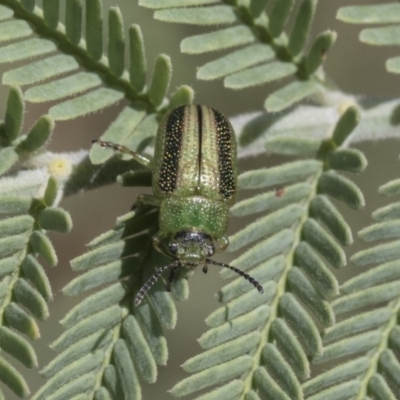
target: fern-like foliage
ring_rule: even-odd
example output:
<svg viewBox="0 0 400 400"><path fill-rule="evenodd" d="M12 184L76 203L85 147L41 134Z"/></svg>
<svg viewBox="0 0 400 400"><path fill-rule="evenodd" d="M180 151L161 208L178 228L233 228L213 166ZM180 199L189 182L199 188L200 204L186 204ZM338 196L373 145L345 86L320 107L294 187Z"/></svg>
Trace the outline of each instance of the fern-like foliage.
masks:
<svg viewBox="0 0 400 400"><path fill-rule="evenodd" d="M29 60L25 65L16 68L12 68L3 75L3 83L9 85L31 85L24 94L25 100L36 103L52 101L57 102L48 111L53 120L68 120L101 110L124 99L128 100L130 104L124 108L103 137L127 145L134 149L147 138L154 136L157 125L156 117L168 107L191 102L193 95L192 90L186 86L179 88L169 101L165 97L169 86L171 75L171 61L167 55L158 56L150 84L146 85L147 67L143 39L139 25L130 25L128 41L125 39L122 15L118 7L112 7L108 12L107 55L103 51L103 16L101 0L85 0L85 33L83 39L82 24L82 1L69 0L65 1L65 25L59 21L60 5L58 0L43 0L43 11L35 6L35 1L0 0L0 36L0 63L11 63L24 60ZM94 150L91 155L93 162L100 163L110 156L109 152L99 154ZM129 47L129 69L125 70L125 46ZM39 60L30 60L40 56ZM6 43L13 40L11 44Z"/></svg>
<svg viewBox="0 0 400 400"><path fill-rule="evenodd" d="M293 0L278 0L271 2L264 0L252 0L248 1L232 0L213 1L209 0L139 0L140 5L157 10L154 14L155 18L162 21L198 25L224 25L213 31L184 39L181 44L181 51L190 54L200 54L213 51L229 50L227 54L200 67L197 72L197 78L205 80L224 78L225 88L242 89L271 82L288 77L295 77L294 81L283 86L268 97L264 105L268 111L279 111L304 98L319 91L323 83L316 73L325 58L326 53L334 44L337 34L329 30L319 34L306 54L305 48L318 0L303 0L296 8ZM230 49L241 46L239 50Z"/></svg>
<svg viewBox="0 0 400 400"><path fill-rule="evenodd" d="M400 46L400 4L397 2L389 2L389 3L370 5L361 5L341 7L338 11L337 18L345 22L353 24L374 25L385 25L381 26L363 29L360 33L359 38L361 42L376 46ZM386 62L386 69L390 72L400 74L400 56L389 58Z"/></svg>
<svg viewBox="0 0 400 400"><path fill-rule="evenodd" d="M310 377L310 361L324 353L324 348L317 324L327 327L335 325L335 315L328 300L339 293L338 282L329 267L342 268L346 263L346 257L340 245L348 245L353 241L350 228L329 197L344 201L352 208L359 209L364 203L362 194L352 181L337 173L337 169L359 173L367 165L364 156L358 151L341 148L344 140L357 125L358 112L351 106L342 116L329 139L323 140L303 139L296 137L272 138L266 142L268 152L284 155L309 157L276 167L243 173L238 180L243 190L253 189L266 190L279 187L278 191L267 191L240 202L232 208L232 215L240 216L262 213L266 214L232 236L229 250L234 251L252 245L231 263L245 270L264 284L265 293L262 297L244 280L237 278L222 288L219 293L219 301L223 304L205 320L211 329L200 337L199 342L204 352L188 360L182 367L191 374L172 389L173 394L181 396L219 385L212 391L195 399L199 400L220 399L304 399L301 382ZM223 277L233 277L230 271L224 272Z"/></svg>
<svg viewBox="0 0 400 400"><path fill-rule="evenodd" d="M370 265L375 265L372 269L362 273L344 283L341 287L342 296L331 304L336 315L344 317L334 326L325 330L323 335L324 353L313 360L317 364L339 360L339 364L302 385L305 393L315 399L340 398L341 393L355 399L363 399L369 396L377 400L394 400L399 398L400 390L400 327L399 322L400 300L400 229L400 202L395 202L373 212L373 217L376 223L360 231L358 236L364 241L373 245L369 248L359 252L351 257L352 263L363 268ZM378 191L385 196L400 195L400 179L384 184Z"/></svg>
<svg viewBox="0 0 400 400"><path fill-rule="evenodd" d="M156 60L154 72L149 81L143 39L139 25L130 25L126 41L121 11L115 6L108 11L107 52L103 48L103 13L101 0L68 0L62 3L58 0L42 0L42 10L31 0L0 0L0 62L9 66L1 79L4 84L13 86L9 97L5 121L0 126L0 172L10 174L1 179L0 194L1 212L16 218L2 221L0 230L1 242L1 299L0 317L2 322L1 347L30 367L36 365L36 357L30 344L15 332L18 330L35 338L39 335L33 316L44 319L48 314L46 303L52 296L43 270L34 257L39 254L52 265L56 263L56 254L44 230L68 231L71 224L68 214L56 207L62 196L114 181L117 175L128 168L137 169L133 163L111 157L112 153L93 148L89 159L86 152L63 154L41 153L40 149L46 142L53 128L54 120L68 120L101 110L122 100L126 100L126 105L105 132L103 138L143 150L150 142L157 129L158 117L170 107L192 102L193 92L188 86L181 86L170 99L166 98L172 71L169 57L161 54ZM126 346L137 346L128 333L140 334L139 317L129 313L132 274L128 282L118 283L111 290L115 304L112 329L93 346L97 350L94 359L104 364L93 385L89 378L91 358L80 364L79 356L75 360L87 373L80 373L74 389L65 372L66 381L55 383L60 388L55 395L54 380L50 380L35 396L48 398L52 395L71 398L74 390L86 388L98 397L105 390L101 383L108 357L117 360L113 368L108 368L103 382L111 382L116 371L124 375L123 379L118 375L115 382L121 382L123 390L134 396L139 396L140 386L133 382L136 370L126 357ZM146 371L138 370L150 382L156 378L155 365L164 364L166 359L165 340L154 331L157 313L144 307L140 311L150 335L151 344L141 349L140 359L147 357L141 365ZM40 118L27 135L19 135L24 113L23 99L32 103L53 102L48 115ZM1 358L0 379L21 396L26 396L29 390L22 376L5 358ZM154 265L147 245L142 247L145 235L154 232L148 224L141 237L129 240L128 252L136 250L140 262ZM165 305L161 313L168 328L174 326L175 310L172 300L157 303ZM122 177L125 184L149 180L140 172L134 176ZM68 332L54 346L60 350L71 339ZM60 21L60 4L65 4L64 23ZM44 372L49 378L56 367L50 367ZM125 59L125 47L129 47L128 64ZM153 356L148 353L149 348L159 353ZM85 324L76 322L76 331ZM28 89L23 92L18 88L28 85ZM67 364L64 358L63 364L57 367L63 369ZM115 261L122 254L114 253ZM119 310L121 319L114 319ZM100 333L102 322L97 318ZM21 66L14 63L22 61L26 63ZM146 340L143 332L142 343ZM79 342L79 335L74 340Z"/></svg>
<svg viewBox="0 0 400 400"><path fill-rule="evenodd" d="M141 387L140 380L153 384L157 377L157 366L166 364L168 352L163 329L172 329L176 323L176 309L170 293L165 292L162 281L158 282L140 306L134 306L133 300L144 281L148 279L158 264L168 262L153 251L150 238L155 232L158 222L158 212L152 207L141 207L119 218L114 229L103 234L89 243L89 251L71 262L74 271L85 271L63 289L64 295L73 296L96 290L71 310L61 322L66 330L50 347L61 353L42 371L48 382L37 392L33 399L49 399L70 398L86 394L85 398L134 399L141 399ZM173 295L180 301L188 296L187 281L181 279L173 285Z"/></svg>
<svg viewBox="0 0 400 400"><path fill-rule="evenodd" d="M46 231L68 232L71 228L72 224L69 214L56 206L60 198L59 191L61 183L60 174L62 160L58 159L49 164L47 170L38 170L35 175L26 170L20 180L25 182L18 187L10 178L2 178L0 189L0 348L4 353L0 356L0 380L19 396L26 397L29 393L29 388L23 376L4 354L7 353L20 363L29 368L37 367L38 363L36 353L27 338L35 340L41 336L36 319L43 320L49 316L47 302L52 299L51 287L41 263L36 257L40 257L51 266L57 265L57 256ZM17 162L26 167L49 138L53 128L53 122L50 116L41 116L27 134L21 135L24 106L20 89L12 88L9 94L5 119L0 125L0 169L2 174L8 171ZM0 398L5 398L0 388Z"/></svg>

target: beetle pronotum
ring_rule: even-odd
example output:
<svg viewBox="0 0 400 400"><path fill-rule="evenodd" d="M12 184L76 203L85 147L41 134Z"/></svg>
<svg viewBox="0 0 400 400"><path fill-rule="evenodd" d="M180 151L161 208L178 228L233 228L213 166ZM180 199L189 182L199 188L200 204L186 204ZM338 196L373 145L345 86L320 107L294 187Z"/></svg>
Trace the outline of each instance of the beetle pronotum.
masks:
<svg viewBox="0 0 400 400"><path fill-rule="evenodd" d="M168 113L161 120L156 137L154 157L150 159L123 146L110 142L100 140L96 141L101 147L108 147L123 153L130 154L136 161L152 170L152 181L153 195L138 195L138 203L152 205L160 208L159 231L153 238L153 245L157 250L173 260L171 263L158 269L136 294L135 304L139 305L147 292L165 270L170 269L167 287L168 291L175 278L176 270L180 267L193 268L201 265L206 274L208 265L215 265L232 270L250 282L263 294L263 288L258 281L245 272L227 264L214 261L208 258L227 248L229 241L226 235L229 219L229 207L234 204L237 192L237 160L236 139L229 121L218 111L203 105L179 106ZM169 238L168 246L163 246L163 240ZM215 247L215 241L219 247Z"/></svg>

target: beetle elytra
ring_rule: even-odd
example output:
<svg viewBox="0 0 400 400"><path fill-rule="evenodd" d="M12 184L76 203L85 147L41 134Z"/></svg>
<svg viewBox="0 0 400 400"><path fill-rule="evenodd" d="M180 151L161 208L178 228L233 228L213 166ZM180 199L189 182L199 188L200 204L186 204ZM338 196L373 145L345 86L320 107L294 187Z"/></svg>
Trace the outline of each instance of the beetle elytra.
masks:
<svg viewBox="0 0 400 400"><path fill-rule="evenodd" d="M150 159L123 146L110 142L100 140L96 141L101 147L108 147L123 153L130 154L137 162L151 169L153 195L138 195L138 204L149 204L160 208L159 231L153 238L153 245L157 250L174 261L158 269L136 294L135 305L139 305L145 295L164 271L170 269L167 287L169 291L178 267L193 268L201 265L206 273L208 264L215 265L232 270L247 280L263 294L263 289L260 283L245 272L227 264L214 261L208 258L225 249L229 243L226 233L228 227L230 206L235 203L237 191L237 160L236 139L229 121L218 111L203 105L190 105L178 107L166 113L160 122L156 137L154 157ZM163 244L168 238L168 245Z"/></svg>

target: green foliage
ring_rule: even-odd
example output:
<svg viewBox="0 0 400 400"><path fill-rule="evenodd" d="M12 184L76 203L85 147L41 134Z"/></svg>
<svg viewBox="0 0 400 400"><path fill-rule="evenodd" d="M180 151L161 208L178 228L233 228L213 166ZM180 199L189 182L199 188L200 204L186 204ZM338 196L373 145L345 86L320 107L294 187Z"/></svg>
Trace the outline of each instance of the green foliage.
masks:
<svg viewBox="0 0 400 400"><path fill-rule="evenodd" d="M262 296L245 280L224 269L223 278L234 278L217 292L220 306L205 319L210 329L198 339L203 351L182 364L189 375L170 390L175 396L194 395L196 400L327 399L395 399L400 388L399 267L400 203L391 203L372 214L377 223L358 232L360 238L371 245L350 259L364 271L340 286L336 272L347 264L343 247L353 243L352 229L336 205L339 200L354 210L364 207L364 196L350 176L363 171L367 164L364 154L348 146L359 141L398 136L399 99L380 101L359 99L334 90L321 65L336 39L336 33L327 29L310 41L309 35L318 2L314 0L139 0L140 4L155 10L155 20L206 26L212 30L183 39L180 50L191 55L224 50L224 54L197 69L199 80L223 79L226 88L239 89L283 80L278 89L267 97L263 107L274 113L242 115L231 120L237 132L240 158L265 152L285 158L282 164L243 172L238 179L243 198L230 210L233 218L248 217L247 225L231 236L229 250L236 253L232 264L250 273L264 285ZM95 146L88 152L52 153L45 150L54 128L54 122L81 117L122 101L122 107L100 137L138 151L148 151L164 111L193 101L193 90L184 84L168 97L172 73L171 59L163 53L156 58L153 72L149 75L142 32L138 23L125 28L121 11L115 6L104 13L101 0L41 0L42 10L31 0L0 0L0 62L5 68L1 83L10 86L4 120L0 125L0 381L22 398L30 393L21 367L36 368L39 360L30 341L40 338L37 320L47 319L52 292L43 264L56 265L58 257L46 231L66 233L73 227L69 214L58 206L63 197L116 181L124 186L151 186L151 172L139 169L129 156L113 157L114 151ZM114 228L90 241L87 252L71 261L72 269L79 273L63 290L65 296L80 296L80 301L61 321L65 331L50 346L59 354L41 371L46 381L32 399L141 399L143 385L156 383L159 366L165 366L169 354L164 330L174 329L178 318L175 303L189 298L187 276L180 276L168 294L162 280L156 283L138 308L132 301L145 280L167 261L152 249L151 238L158 229L158 212L150 207L139 207L118 218ZM398 44L398 4L394 3L371 6L343 7L337 17L352 23L391 24L361 31L361 40L377 45ZM50 109L27 130L23 123L27 103L50 102ZM400 179L381 186L380 194L390 196L400 194ZM288 108L309 95L315 103ZM399 61L395 58L388 61L388 69L397 73ZM313 363L321 365L324 372L315 376Z"/></svg>
<svg viewBox="0 0 400 400"><path fill-rule="evenodd" d="M146 299L139 307L135 307L133 302L138 290L154 271L155 265L167 262L153 251L150 239L157 225L158 213L152 208L142 207L119 218L114 229L103 234L89 243L89 251L71 262L73 270L85 272L73 280L63 289L64 294L70 296L80 295L94 289L98 290L89 295L69 312L61 322L66 330L51 346L60 353L42 372L49 381L35 394L34 399L45 399L57 389L56 393L73 391L75 395L80 393L93 397L107 389L110 398L120 399L114 392L114 384L110 383L109 371L113 371L118 389L127 398L141 398L139 378L148 383L155 383L157 376L157 366L166 364L168 352L163 329L173 329L176 323L176 310L171 295L165 292L162 281L157 283ZM173 296L181 301L188 296L187 281L181 279L173 285ZM75 383L84 373L89 384L78 387Z"/></svg>
<svg viewBox="0 0 400 400"><path fill-rule="evenodd" d="M326 329L323 333L324 352L313 360L319 364L352 356L351 360L330 369L304 384L304 394L317 398L329 398L340 393L345 385L352 395L362 399L368 394L372 394L377 399L396 399L400 389L400 363L398 358L400 329L398 323L398 313L400 309L400 284L398 244L399 232L397 228L399 215L391 213L399 204L394 202L374 212L373 217L376 223L359 231L359 237L364 241L373 243L373 247L358 252L351 257L352 263L363 268L367 265L375 264L373 268L350 279L341 286L342 296L331 303L336 316L346 315L335 325ZM393 181L379 188L381 192L393 183Z"/></svg>
<svg viewBox="0 0 400 400"><path fill-rule="evenodd" d="M36 319L45 320L49 315L47 302L53 299L49 281L43 268L37 257L42 256L46 262L53 266L57 264L57 258L51 242L46 234L46 230L68 232L72 226L71 218L67 212L57 207L59 186L55 178L50 178L47 183L43 181L41 190L44 196L37 192L37 187L32 194L24 193L1 191L0 196L0 277L1 281L0 300L0 348L26 367L33 368L38 366L37 356L32 346L23 334L32 339L39 339L40 333ZM51 133L54 124L50 117L44 116L39 119L27 135L21 135L24 106L21 91L17 88L11 88L8 99L6 115L1 134L1 142L4 147L0 153L3 162L2 173L6 172L17 160L25 164L44 145ZM28 385L19 371L5 358L0 356L0 380L20 397L26 397L30 391ZM25 177L25 186L31 184L29 177ZM4 154L14 154L13 158L4 156ZM43 174L43 179L48 179L49 175Z"/></svg>
<svg viewBox="0 0 400 400"><path fill-rule="evenodd" d="M181 52L191 54L200 54L213 51L229 50L227 54L200 67L197 72L197 79L210 80L224 77L225 88L241 89L275 81L290 76L295 78L294 82L286 84L280 89L269 95L263 106L269 111L280 111L305 98L322 90L323 80L316 73L326 55L335 42L336 34L330 31L323 32L316 38L307 54L305 48L318 0L304 0L295 8L292 0L276 1L266 7L267 2L263 0L247 1L207 1L202 0L184 1L170 1L140 0L138 4L155 10L154 18L161 21L196 25L219 25L218 30L186 38L181 43ZM238 46L243 46L238 50L230 50ZM225 25L235 25L226 29Z"/></svg>
<svg viewBox="0 0 400 400"><path fill-rule="evenodd" d="M269 214L251 223L231 237L230 252L250 246L231 263L250 273L266 286L264 295L260 296L249 284L238 277L220 290L218 298L222 305L205 320L211 329L198 340L205 352L185 362L183 368L192 375L173 387L172 393L181 396L228 382L234 378L243 383L232 398L247 398L255 389L268 398L281 399L303 399L302 381L310 378L310 361L321 359L327 352L317 326L317 322L328 329L335 329L335 310L329 301L339 293L338 282L328 267L341 268L346 264L345 255L339 243L347 245L352 243L351 230L344 218L330 200L330 196L341 199L355 209L364 205L363 195L353 182L337 173L328 161L336 153L344 152L339 146L356 126L359 114L353 106L345 111L333 130L330 138L319 141L318 150L315 141L300 140L300 146L296 137L286 138L285 146L277 146L277 140L271 140L266 143L267 150L276 154L298 153L300 147L302 154L316 154L316 160L306 159L295 161L265 170L244 172L239 178L239 186L245 190L260 189L264 191L283 186L282 192L266 192L237 203L232 209L233 216L251 215L263 211ZM355 172L339 157L335 169ZM234 277L231 271L222 271L222 277ZM209 396L216 396L221 387L217 387ZM365 160L359 151L356 156ZM249 355L253 361L247 362Z"/></svg>
<svg viewBox="0 0 400 400"><path fill-rule="evenodd" d="M400 4L394 2L382 4L349 6L343 7L338 10L337 18L345 22L353 24L373 25L390 24L390 25L363 29L360 33L359 38L361 42L376 46L396 46L400 45L400 41L399 37L400 31ZM389 72L396 73L400 73L400 56L389 58L386 62L386 68Z"/></svg>

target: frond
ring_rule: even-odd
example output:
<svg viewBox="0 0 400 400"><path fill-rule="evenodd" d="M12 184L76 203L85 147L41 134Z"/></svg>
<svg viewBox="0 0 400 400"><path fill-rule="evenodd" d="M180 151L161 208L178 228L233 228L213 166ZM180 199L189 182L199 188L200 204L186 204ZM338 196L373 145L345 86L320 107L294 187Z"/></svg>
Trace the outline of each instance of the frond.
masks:
<svg viewBox="0 0 400 400"><path fill-rule="evenodd" d="M81 1L66 1L64 26L60 20L60 6L58 0L44 1L42 10L35 6L35 1L0 0L0 58L0 63L11 63L9 69L3 76L3 84L21 86L30 85L23 95L26 100L33 103L56 102L49 110L49 115L55 120L68 120L98 111L126 99L129 103L121 112L105 133L104 138L129 146L134 149L145 140L155 135L157 117L170 107L191 102L193 97L192 89L183 85L173 95L169 101L166 97L172 72L171 61L167 55L159 55L149 84L146 83L148 74L142 32L137 24L129 27L127 40L125 36L122 15L118 7L111 7L108 13L107 51L104 51L102 39L103 21L102 0L85 0L85 16L86 20L84 33L82 17L83 13ZM91 156L93 162L98 163L105 161L111 154L107 152L99 152L93 149ZM125 47L129 47L129 68L125 70ZM15 67L13 63L25 60L24 66Z"/></svg>
<svg viewBox="0 0 400 400"><path fill-rule="evenodd" d="M51 286L38 256L51 266L57 265L57 255L46 232L53 231L66 233L71 229L72 223L69 214L57 206L60 199L61 185L56 173L52 176L50 168L35 171L24 171L17 179L3 176L0 180L0 349L4 352L0 357L0 380L20 397L28 396L29 388L17 365L14 367L14 360L29 368L38 367L37 355L28 339L36 340L41 336L36 320L44 320L49 316L48 303L52 298ZM49 137L54 126L51 117L42 115L27 134L21 134L24 106L20 89L11 88L8 99L5 121L0 123L0 139L2 147L0 151L1 173L5 173L17 162L26 167L38 153ZM0 388L0 398L4 397Z"/></svg>
<svg viewBox="0 0 400 400"><path fill-rule="evenodd" d="M400 248L399 244L400 230L400 203L395 202L377 210L373 214L374 224L360 231L359 236L365 243L371 243L371 247L352 256L351 260L354 265L364 268L370 265L375 265L370 269L345 282L341 287L342 296L332 302L332 306L336 315L344 317L334 326L326 329L323 335L324 352L313 361L318 364L335 361L335 366L304 384L304 393L314 399L325 399L343 392L357 399L363 399L367 395L372 395L374 399L382 400L397 399L400 392L400 363L399 356L400 344L399 340L400 328L398 318L400 307ZM378 191L384 196L391 196L400 194L400 180L396 180L383 185Z"/></svg>
<svg viewBox="0 0 400 400"><path fill-rule="evenodd" d="M364 43L375 46L396 46L400 45L400 5L396 1L391 3L367 5L348 6L340 8L337 14L337 18L342 21L353 24L372 25L376 25L371 28L366 28L361 31L359 36L359 40ZM390 72L400 74L400 56L389 58L386 62L386 69Z"/></svg>
<svg viewBox="0 0 400 400"><path fill-rule="evenodd" d="M257 155L263 153L265 140L277 137L281 138L295 136L309 142L310 156L314 151L311 145L312 141L317 145L319 141L324 139L340 118L342 111L352 104L359 106L360 122L347 138L343 146L349 147L356 143L370 141L378 141L393 138L399 139L398 127L395 122L398 118L398 99L384 100L369 100L365 102L360 98L343 94L339 92L323 93L327 98L324 102L330 106L299 105L289 110L285 110L280 113L255 112L236 116L230 119L235 131L238 135L238 154L240 158ZM379 127L376 125L379 120Z"/></svg>
<svg viewBox="0 0 400 400"><path fill-rule="evenodd" d="M205 395L196 398L258 399L262 397L273 399L303 399L302 382L310 377L310 360L324 355L323 341L317 326L332 327L336 318L329 301L339 293L339 285L330 267L337 269L345 266L346 258L341 246L352 243L351 229L330 198L342 200L351 208L358 209L364 206L363 195L355 184L336 171L361 172L366 164L364 156L358 151L341 148L344 141L357 125L359 112L353 107L349 107L336 125L330 138L315 142L287 136L272 138L266 142L267 151L277 154L308 157L272 168L246 172L239 176L239 185L242 190L259 190L257 194L232 206L232 215L238 217L265 213L231 237L230 251L242 250L232 264L249 273L264 285L264 294L260 295L248 282L228 271L222 271L222 277L235 279L221 289L217 297L222 305L205 320L211 329L200 337L199 342L204 351L184 363L183 368L191 375L173 387L171 391L177 397L218 386ZM223 392L226 397L217 397Z"/></svg>
<svg viewBox="0 0 400 400"><path fill-rule="evenodd" d="M138 4L155 10L154 18L162 21L207 26L219 25L217 30L185 38L181 43L181 52L191 54L200 54L210 52L227 50L227 54L200 67L197 72L197 79L208 80L223 78L225 87L233 89L241 89L259 85L290 77L295 79L286 83L266 99L264 106L269 111L279 111L308 96L316 93L321 90L323 84L321 79L317 77L317 71L336 39L336 32L326 31L317 36L307 51L306 49L311 25L317 4L317 0L304 0L295 8L293 0L277 0L273 2L262 0L241 1L177 0L140 0Z"/></svg>
<svg viewBox="0 0 400 400"><path fill-rule="evenodd" d="M158 213L154 208L146 206L137 209L119 218L114 229L101 235L88 244L89 251L71 262L72 268L83 273L69 283L63 290L65 296L88 295L67 314L61 322L66 331L50 346L60 354L42 370L42 374L48 379L46 384L37 392L33 399L54 399L63 394L63 399L84 394L88 398L100 398L97 396L118 400L122 398L141 399L141 382L154 383L157 378L157 366L166 364L168 356L167 344L162 330L175 328L176 320L176 311L173 299L184 300L188 295L187 281L181 278L172 286L172 295L165 291L163 282L157 282L140 306L134 306L134 298L144 282L149 278L157 266L165 265L167 260L154 251L150 240L157 227L158 221ZM81 381L84 375L85 379L84 385Z"/></svg>

